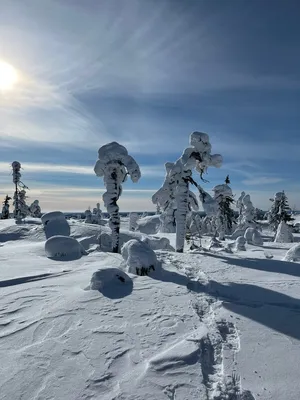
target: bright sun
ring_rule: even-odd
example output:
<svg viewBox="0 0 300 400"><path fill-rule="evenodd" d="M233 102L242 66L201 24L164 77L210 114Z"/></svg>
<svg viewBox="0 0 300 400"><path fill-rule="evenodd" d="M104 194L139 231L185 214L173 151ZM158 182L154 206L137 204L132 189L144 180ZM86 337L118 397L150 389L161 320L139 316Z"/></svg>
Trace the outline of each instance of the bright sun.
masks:
<svg viewBox="0 0 300 400"><path fill-rule="evenodd" d="M0 61L0 90L4 91L7 90L11 90L14 86L18 80L18 75L16 69L11 65L10 64L3 61Z"/></svg>

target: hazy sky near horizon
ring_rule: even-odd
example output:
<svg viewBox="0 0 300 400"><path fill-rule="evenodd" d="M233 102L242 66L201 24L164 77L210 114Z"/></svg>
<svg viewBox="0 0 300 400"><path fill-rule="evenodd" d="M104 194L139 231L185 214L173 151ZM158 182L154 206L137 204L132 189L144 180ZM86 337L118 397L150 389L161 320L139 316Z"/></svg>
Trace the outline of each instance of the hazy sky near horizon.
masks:
<svg viewBox="0 0 300 400"><path fill-rule="evenodd" d="M299 157L300 151L300 51L300 2L296 0L189 0L185 1L173 0L0 0L0 59L14 66L19 73L19 80L12 90L0 92L0 197L13 191L10 163L16 159L23 164L22 179L30 187L28 203L38 197L44 210L84 210L101 199L104 190L103 181L94 175L93 168L99 147L110 141L117 141L124 145L141 166L143 176L139 183L126 182L120 204L123 211L155 209L150 200L163 181L165 161L176 161L188 144L189 134L195 130L208 132L214 153L222 153L225 165L219 170L210 168L206 177L210 181L203 186L209 190L230 175L232 188L237 197L242 189L251 194L255 206L265 209L270 207L269 199L275 191L284 189L289 197L291 206L300 209Z"/></svg>

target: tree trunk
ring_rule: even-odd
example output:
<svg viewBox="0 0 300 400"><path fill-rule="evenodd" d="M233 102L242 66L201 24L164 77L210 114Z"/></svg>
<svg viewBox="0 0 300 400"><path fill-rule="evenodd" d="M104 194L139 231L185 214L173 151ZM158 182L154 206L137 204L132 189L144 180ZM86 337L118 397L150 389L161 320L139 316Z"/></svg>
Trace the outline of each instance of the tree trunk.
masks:
<svg viewBox="0 0 300 400"><path fill-rule="evenodd" d="M183 253L186 229L186 221L188 210L188 205L189 185L187 179L181 178L176 190L176 200L177 204L176 219L176 252Z"/></svg>
<svg viewBox="0 0 300 400"><path fill-rule="evenodd" d="M119 208L117 204L117 200L119 199L120 191L120 186L117 181L117 174L115 170L111 174L106 181L106 186L107 192L103 195L103 199L108 212L110 216L109 221L109 226L112 232L112 249L113 253L119 253L119 239L120 223Z"/></svg>

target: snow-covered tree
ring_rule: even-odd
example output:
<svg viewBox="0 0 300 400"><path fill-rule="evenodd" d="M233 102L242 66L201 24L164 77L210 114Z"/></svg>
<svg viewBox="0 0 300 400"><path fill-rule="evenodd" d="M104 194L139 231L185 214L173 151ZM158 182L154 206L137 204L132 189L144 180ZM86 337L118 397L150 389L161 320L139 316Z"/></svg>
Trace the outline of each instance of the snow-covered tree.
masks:
<svg viewBox="0 0 300 400"><path fill-rule="evenodd" d="M84 213L85 215L85 223L93 224L92 223L92 213L90 209L90 207L88 207L87 211L86 209Z"/></svg>
<svg viewBox="0 0 300 400"><path fill-rule="evenodd" d="M236 206L238 210L239 214L238 219L238 224L240 224L242 223L243 213L244 206L243 201L243 199L245 196L246 195L244 191L242 191L240 196L237 200L236 202Z"/></svg>
<svg viewBox="0 0 300 400"><path fill-rule="evenodd" d="M18 204L21 217L23 219L30 214L29 209L29 208L26 202L27 197L25 188L21 190L19 190L18 195Z"/></svg>
<svg viewBox="0 0 300 400"><path fill-rule="evenodd" d="M293 234L292 233L290 228L286 223L285 221L281 221L279 225L278 226L275 237L274 242L281 243L290 243L294 242Z"/></svg>
<svg viewBox="0 0 300 400"><path fill-rule="evenodd" d="M100 208L100 204L99 202L97 203L95 208L93 208L92 218L92 222L96 224L100 224L102 219L102 212Z"/></svg>
<svg viewBox="0 0 300 400"><path fill-rule="evenodd" d="M282 221L286 223L286 222L293 221L293 219L291 215L291 208L290 208L288 203L288 199L284 191L280 192L278 192L274 195L274 199L271 199L273 203L268 213L268 220L271 227L276 231L279 225Z"/></svg>
<svg viewBox="0 0 300 400"><path fill-rule="evenodd" d="M11 200L11 196L10 198L7 194L3 202L3 204L1 216L1 219L8 219L9 217L9 206L10 208L9 200Z"/></svg>
<svg viewBox="0 0 300 400"><path fill-rule="evenodd" d="M177 208L175 216L176 216L176 252L183 252L186 226L186 221L188 210L189 187L189 183L193 183L192 174L193 169L200 173L201 178L208 168L210 166L220 167L222 163L222 158L220 154L211 155L211 145L209 141L209 137L206 133L198 132L193 132L190 136L190 143L191 147L186 148L181 156L174 165L169 174L175 182L175 195Z"/></svg>
<svg viewBox="0 0 300 400"><path fill-rule="evenodd" d="M133 182L137 182L141 176L140 168L136 162L128 153L125 147L116 142L112 142L101 147L98 152L98 159L95 165L94 169L96 176L103 177L106 188L106 191L103 196L104 204L110 216L109 225L112 231L112 249L115 253L119 252L119 242L120 220L119 209L117 202L122 192L122 184L126 179L128 174Z"/></svg>
<svg viewBox="0 0 300 400"><path fill-rule="evenodd" d="M29 207L29 212L32 217L39 218L42 216L41 208L38 200L34 200L34 201Z"/></svg>
<svg viewBox="0 0 300 400"><path fill-rule="evenodd" d="M129 215L129 230L131 231L135 231L137 228L138 227L137 222L139 218L139 217L138 213L134 212L131 212Z"/></svg>
<svg viewBox="0 0 300 400"><path fill-rule="evenodd" d="M214 199L218 205L218 209L215 218L216 225L217 229L217 233L220 240L225 240L225 234L232 234L232 228L234 220L234 212L231 207L233 203L233 196L232 191L229 185L225 183L225 184L218 185L213 188L214 195Z"/></svg>

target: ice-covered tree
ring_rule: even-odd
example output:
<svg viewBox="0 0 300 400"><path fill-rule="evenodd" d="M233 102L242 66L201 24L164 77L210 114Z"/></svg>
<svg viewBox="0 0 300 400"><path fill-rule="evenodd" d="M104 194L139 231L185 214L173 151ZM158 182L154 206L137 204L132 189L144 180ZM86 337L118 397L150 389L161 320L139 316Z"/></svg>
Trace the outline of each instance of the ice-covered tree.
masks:
<svg viewBox="0 0 300 400"><path fill-rule="evenodd" d="M211 155L211 145L209 141L209 137L206 133L198 132L193 132L190 136L190 143L191 147L186 148L180 158L176 162L169 172L170 177L175 181L175 196L177 208L176 211L176 252L183 252L186 226L186 221L188 210L189 188L189 183L193 183L192 172L193 169L200 173L201 178L208 168L210 166L220 167L222 163L222 158L220 154Z"/></svg>
<svg viewBox="0 0 300 400"><path fill-rule="evenodd" d="M281 221L279 225L278 226L275 237L274 242L281 243L290 243L294 242L294 238L292 232L291 233L291 228L287 225L285 221Z"/></svg>
<svg viewBox="0 0 300 400"><path fill-rule="evenodd" d="M103 177L106 188L106 191L103 196L104 204L110 216L109 223L112 233L112 251L116 253L119 252L119 242L120 220L119 209L117 202L122 192L122 184L127 178L128 174L133 182L137 182L141 176L140 168L136 162L128 153L125 147L116 142L112 142L101 147L98 152L98 159L95 165L94 169L96 176Z"/></svg>
<svg viewBox="0 0 300 400"><path fill-rule="evenodd" d="M244 191L242 191L240 196L239 197L236 202L236 206L238 210L239 215L238 218L238 223L240 224L242 222L243 214L244 205L243 203L243 199L245 196L246 195Z"/></svg>
<svg viewBox="0 0 300 400"><path fill-rule="evenodd" d="M4 198L3 204L1 216L1 219L8 219L9 217L9 208L10 206L9 202L11 199L12 198L7 195L6 194L5 200Z"/></svg>
<svg viewBox="0 0 300 400"><path fill-rule="evenodd" d="M87 211L86 209L84 213L85 215L85 223L93 224L92 223L92 213L90 209L90 207L88 207Z"/></svg>
<svg viewBox="0 0 300 400"><path fill-rule="evenodd" d="M217 212L215 216L215 219L218 236L220 240L225 240L225 234L232 234L232 228L234 221L234 212L231 207L234 201L232 191L229 185L225 183L225 184L218 185L213 188L214 195L214 199L218 206Z"/></svg>
<svg viewBox="0 0 300 400"><path fill-rule="evenodd" d="M281 222L285 222L286 223L294 220L291 215L292 211L288 203L288 199L284 191L280 192L278 192L274 195L274 199L271 199L273 203L268 213L268 220L271 227L276 231L278 227Z"/></svg>
<svg viewBox="0 0 300 400"><path fill-rule="evenodd" d="M137 222L139 218L139 217L138 213L135 212L131 212L129 215L129 229L130 231L134 231L136 230L138 226Z"/></svg>
<svg viewBox="0 0 300 400"><path fill-rule="evenodd" d="M34 201L29 207L29 212L32 217L39 218L42 216L41 208L39 202L39 200L34 200Z"/></svg>

